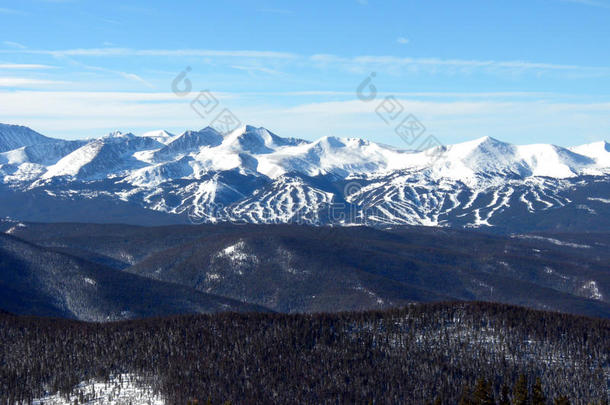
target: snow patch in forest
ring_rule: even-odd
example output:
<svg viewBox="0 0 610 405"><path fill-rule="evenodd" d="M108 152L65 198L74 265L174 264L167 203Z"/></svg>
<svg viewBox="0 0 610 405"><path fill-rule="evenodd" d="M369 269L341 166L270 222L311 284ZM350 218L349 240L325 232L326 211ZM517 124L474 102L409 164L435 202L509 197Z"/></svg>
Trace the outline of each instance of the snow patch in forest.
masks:
<svg viewBox="0 0 610 405"><path fill-rule="evenodd" d="M555 270L550 267L546 266L544 269L545 273L556 276L564 280L568 280L571 278L569 277L564 275L555 271Z"/></svg>
<svg viewBox="0 0 610 405"><path fill-rule="evenodd" d="M216 257L225 257L230 258L236 260L243 260L247 257L242 251L245 245L243 241L238 241L237 243L229 246L217 253Z"/></svg>
<svg viewBox="0 0 610 405"><path fill-rule="evenodd" d="M214 256L217 258L224 258L228 259L234 263L239 264L243 264L249 262L258 263L258 258L254 255L247 253L246 249L247 247L246 243L241 240L236 243L227 247L220 251Z"/></svg>
<svg viewBox="0 0 610 405"><path fill-rule="evenodd" d="M90 278L86 277L85 276L84 281L87 283L91 285L95 285L97 284L95 280L94 280Z"/></svg>
<svg viewBox="0 0 610 405"><path fill-rule="evenodd" d="M563 246L575 248L591 248L591 246L587 245L568 242L562 241L557 239L545 237L534 235L517 235L511 237L517 237L523 239L531 239L543 241L551 243L559 246Z"/></svg>
<svg viewBox="0 0 610 405"><path fill-rule="evenodd" d="M306 274L310 272L306 270L300 270L296 268L291 266L293 259L293 254L288 250L280 246L276 250L276 258L277 262L282 268L286 272L293 275L297 275L301 273Z"/></svg>
<svg viewBox="0 0 610 405"><path fill-rule="evenodd" d="M141 382L136 376L129 374L121 374L119 375L111 376L109 382L103 382L92 380L84 381L74 387L68 397L60 395L59 393L51 394L33 401L33 405L70 405L78 401L79 404L96 405L113 405L134 404L163 405L167 402L158 394L154 393L151 387Z"/></svg>
<svg viewBox="0 0 610 405"><path fill-rule="evenodd" d="M599 290L599 287L598 287L596 282L592 280L587 282L582 286L582 289L588 293L588 298L598 300L602 300L603 296Z"/></svg>
<svg viewBox="0 0 610 405"><path fill-rule="evenodd" d="M215 281L219 280L222 278L220 274L216 273L210 273L206 274L206 282Z"/></svg>
<svg viewBox="0 0 610 405"><path fill-rule="evenodd" d="M119 251L118 254L118 259L132 265L136 264L137 261L133 255L127 252L123 251Z"/></svg>
<svg viewBox="0 0 610 405"><path fill-rule="evenodd" d="M370 297L375 300L375 302L379 305L384 305L385 301L375 293L372 291L367 289L360 285L355 286L357 287L353 287L354 290L361 291L368 295Z"/></svg>
<svg viewBox="0 0 610 405"><path fill-rule="evenodd" d="M583 204L580 204L575 207L578 209L580 209L586 211L590 214L595 215L597 215L597 212L593 209L588 206Z"/></svg>
<svg viewBox="0 0 610 405"><path fill-rule="evenodd" d="M598 201L604 203L606 203L610 204L610 199L601 198L597 197L589 197L586 199L593 201Z"/></svg>
<svg viewBox="0 0 610 405"><path fill-rule="evenodd" d="M18 223L5 232L7 234L11 234L11 235L20 228L25 228L26 226L26 225L22 223Z"/></svg>

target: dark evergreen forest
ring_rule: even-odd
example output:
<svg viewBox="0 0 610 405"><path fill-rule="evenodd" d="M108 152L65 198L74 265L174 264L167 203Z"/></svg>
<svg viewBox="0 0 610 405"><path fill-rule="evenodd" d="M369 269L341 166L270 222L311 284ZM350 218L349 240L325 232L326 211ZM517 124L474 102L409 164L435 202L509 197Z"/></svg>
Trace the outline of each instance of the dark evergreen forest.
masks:
<svg viewBox="0 0 610 405"><path fill-rule="evenodd" d="M438 303L411 305L404 308L380 311L315 314L220 313L104 323L90 323L68 320L0 314L0 398L2 403L30 402L48 392L70 392L78 382L92 378L104 380L117 373L133 373L173 404L199 403L266 404L373 403L430 404L594 404L607 403L610 368L610 321L489 303Z"/></svg>

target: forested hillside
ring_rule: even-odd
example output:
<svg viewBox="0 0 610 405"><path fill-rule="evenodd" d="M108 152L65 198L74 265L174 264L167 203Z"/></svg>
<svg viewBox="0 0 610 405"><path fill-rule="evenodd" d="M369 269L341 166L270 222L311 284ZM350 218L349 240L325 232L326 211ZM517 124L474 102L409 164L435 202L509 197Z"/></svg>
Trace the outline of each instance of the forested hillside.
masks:
<svg viewBox="0 0 610 405"><path fill-rule="evenodd" d="M449 300L476 300L507 303L541 309L610 318L610 234L521 234L508 237L479 232L427 227L394 227L383 230L365 227L315 227L292 225L244 225L226 224L190 226L141 227L122 225L70 224L41 224L6 222L3 229L11 235L62 254L148 279L177 284L202 293L218 295L281 312L311 312L349 310L385 309L410 303Z"/></svg>
<svg viewBox="0 0 610 405"><path fill-rule="evenodd" d="M172 404L203 403L262 404L376 403L457 404L467 388L480 386L472 393L474 404L480 404L481 395L499 402L503 398L512 400L524 395L550 400L564 395L574 404L604 403L608 394L610 321L533 310L503 305L480 303L418 304L386 311L299 315L226 313L98 324L0 314L0 398L1 402L29 401L59 391L66 396L78 383L95 377L102 381L111 379L110 375L127 374L138 377L140 382Z"/></svg>
<svg viewBox="0 0 610 405"><path fill-rule="evenodd" d="M224 311L267 311L259 306L245 304L228 298L205 293L188 287L137 276L73 256L35 245L11 236L0 233L0 309L19 314L54 316L92 321L105 321L167 315Z"/></svg>

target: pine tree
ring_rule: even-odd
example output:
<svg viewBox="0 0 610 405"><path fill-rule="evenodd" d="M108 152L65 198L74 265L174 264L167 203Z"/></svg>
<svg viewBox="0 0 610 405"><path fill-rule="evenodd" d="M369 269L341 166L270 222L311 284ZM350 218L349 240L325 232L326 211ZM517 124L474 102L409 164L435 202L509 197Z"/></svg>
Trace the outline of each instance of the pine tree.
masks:
<svg viewBox="0 0 610 405"><path fill-rule="evenodd" d="M529 397L528 385L526 376L523 374L521 374L514 387L513 392L513 405L528 405Z"/></svg>
<svg viewBox="0 0 610 405"><path fill-rule="evenodd" d="M544 395L540 378L538 377L532 389L532 405L546 405L546 398Z"/></svg>
<svg viewBox="0 0 610 405"><path fill-rule="evenodd" d="M554 404L557 405L570 405L570 402L567 396L566 396L563 395L556 398L555 397Z"/></svg>
<svg viewBox="0 0 610 405"><path fill-rule="evenodd" d="M477 405L495 405L491 384L492 383L487 381L483 378L481 378L477 381L473 395L473 403Z"/></svg>
<svg viewBox="0 0 610 405"><path fill-rule="evenodd" d="M501 395L499 405L510 405L510 398L509 389L508 385L504 384L502 387L501 391Z"/></svg>
<svg viewBox="0 0 610 405"><path fill-rule="evenodd" d="M458 405L473 405L473 403L469 387L465 385L459 401Z"/></svg>

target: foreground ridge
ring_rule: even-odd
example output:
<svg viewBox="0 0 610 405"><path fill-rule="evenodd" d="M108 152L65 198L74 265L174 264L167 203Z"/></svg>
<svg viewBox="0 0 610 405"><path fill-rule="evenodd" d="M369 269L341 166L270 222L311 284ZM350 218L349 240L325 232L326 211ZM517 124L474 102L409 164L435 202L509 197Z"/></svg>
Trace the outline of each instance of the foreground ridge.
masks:
<svg viewBox="0 0 610 405"><path fill-rule="evenodd" d="M405 308L378 312L300 315L254 314L229 313L100 324L18 317L6 314L0 316L1 351L0 382L2 400L28 401L58 392L67 397L80 382L95 378L103 382L120 372L138 376L144 390L162 397L168 403L186 403L195 399L217 403L228 400L232 403L259 402L269 403L382 402L422 404L440 397L442 403L457 403L464 385L473 385L480 377L490 381L490 392L499 399L503 383L514 386L522 373L540 379L544 395L549 399L565 395L577 403L597 403L607 396L608 353L604 345L610 337L610 323L604 320L564 315L496 304L470 303L443 303L409 306ZM40 352L25 357L21 355L27 348ZM17 376L31 375L26 381Z"/></svg>

